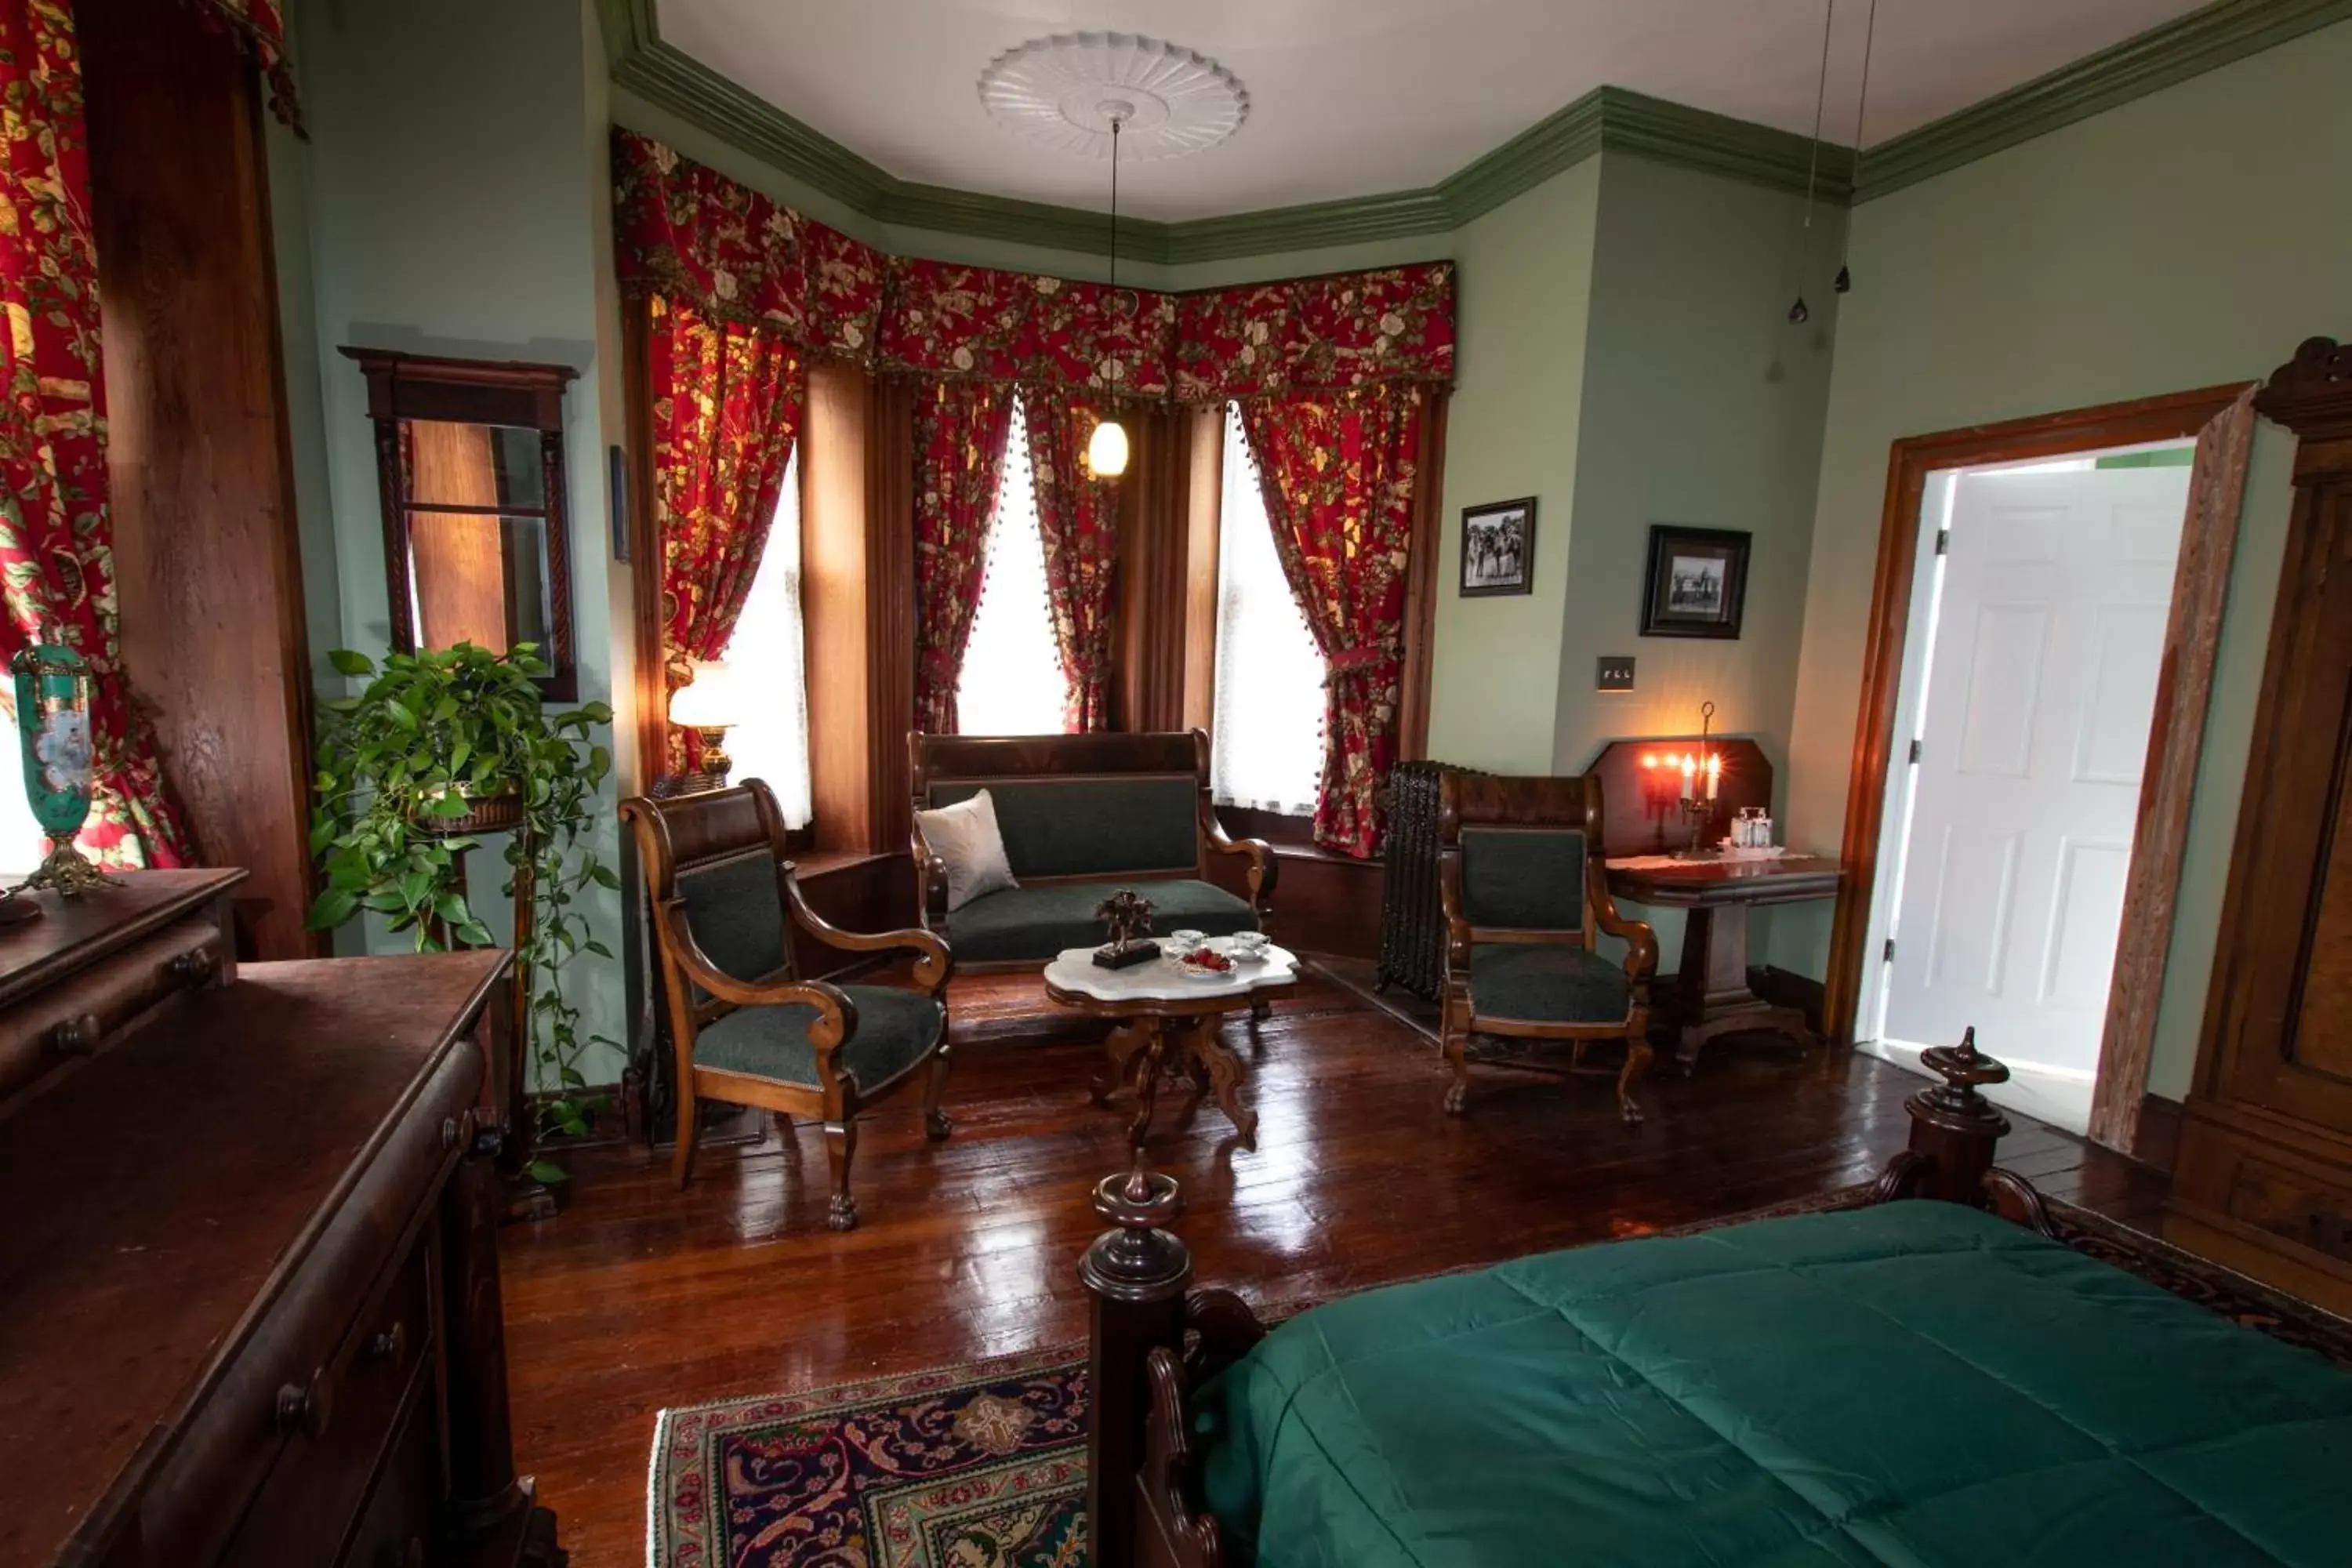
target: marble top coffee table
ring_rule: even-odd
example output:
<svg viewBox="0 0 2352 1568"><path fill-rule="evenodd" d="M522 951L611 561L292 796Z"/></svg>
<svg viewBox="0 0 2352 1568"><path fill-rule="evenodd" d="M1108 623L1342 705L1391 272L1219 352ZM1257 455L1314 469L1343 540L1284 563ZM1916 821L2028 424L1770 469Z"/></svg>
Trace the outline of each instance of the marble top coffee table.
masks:
<svg viewBox="0 0 2352 1568"><path fill-rule="evenodd" d="M1115 1020L1118 1025L1106 1043L1107 1067L1092 1079L1094 1102L1108 1105L1109 1093L1123 1080L1131 1079L1139 1104L1129 1140L1139 1151L1152 1119L1157 1082L1164 1071L1188 1079L1195 1103L1205 1090L1238 1130L1243 1146L1254 1150L1257 1116L1238 1102L1246 1068L1218 1038L1219 1025L1225 1014L1246 1009L1262 1016L1265 1004L1296 990L1298 960L1286 949L1269 945L1259 962L1236 961L1234 971L1213 978L1193 977L1167 957L1116 971L1094 964L1090 947L1063 951L1043 972L1047 998L1081 1015Z"/></svg>

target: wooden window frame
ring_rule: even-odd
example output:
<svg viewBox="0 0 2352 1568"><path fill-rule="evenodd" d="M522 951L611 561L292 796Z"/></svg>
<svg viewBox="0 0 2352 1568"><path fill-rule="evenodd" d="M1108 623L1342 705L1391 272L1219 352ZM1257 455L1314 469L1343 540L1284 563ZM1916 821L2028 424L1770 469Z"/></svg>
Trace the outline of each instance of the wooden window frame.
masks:
<svg viewBox="0 0 2352 1568"><path fill-rule="evenodd" d="M1825 986L1825 1031L1833 1041L1852 1045L1870 957L1864 951L1874 893L1927 481L1937 470L2066 456L2126 446L2194 437L2197 446L2144 771L2125 901L2135 913L2120 933L2088 1129L2093 1139L2130 1152L2136 1143L2211 683L2221 614L2238 530L2252 426L2252 382L2232 384L1902 438L1891 447L1841 849L1847 872L1836 901Z"/></svg>

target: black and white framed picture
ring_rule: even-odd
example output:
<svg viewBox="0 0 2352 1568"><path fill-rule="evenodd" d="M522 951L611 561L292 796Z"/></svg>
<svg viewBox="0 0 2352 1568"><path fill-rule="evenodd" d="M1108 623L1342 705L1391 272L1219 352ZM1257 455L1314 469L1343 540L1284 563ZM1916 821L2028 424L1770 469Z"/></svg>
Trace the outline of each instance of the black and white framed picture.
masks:
<svg viewBox="0 0 2352 1568"><path fill-rule="evenodd" d="M1702 637L1735 639L1739 637L1747 573L1752 537L1748 531L1653 525L1649 532L1649 549L1641 630L1643 636Z"/></svg>
<svg viewBox="0 0 2352 1568"><path fill-rule="evenodd" d="M1531 497L1464 509L1459 591L1464 597L1530 593L1537 501Z"/></svg>

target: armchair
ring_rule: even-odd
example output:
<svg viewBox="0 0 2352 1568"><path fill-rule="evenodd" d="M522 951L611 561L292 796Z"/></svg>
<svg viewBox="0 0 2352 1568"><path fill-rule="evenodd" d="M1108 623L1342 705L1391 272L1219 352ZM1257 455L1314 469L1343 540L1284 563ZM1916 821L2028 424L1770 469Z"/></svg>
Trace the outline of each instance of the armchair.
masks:
<svg viewBox="0 0 2352 1568"><path fill-rule="evenodd" d="M619 810L634 828L650 898L655 942L667 992L677 1064L677 1140L674 1171L681 1188L691 1179L698 1138L698 1103L706 1098L823 1121L832 1183L828 1224L835 1231L854 1228L858 1214L849 1185L858 1112L888 1095L929 1063L924 1108L926 1131L935 1141L951 1131L941 1103L950 1067L945 992L953 957L941 938L917 929L864 935L839 930L808 907L784 854L784 827L772 792L756 778L738 787L666 799L631 798ZM793 926L827 946L856 952L911 952L917 989L801 980L795 971L791 936Z"/></svg>
<svg viewBox="0 0 2352 1568"><path fill-rule="evenodd" d="M1602 844L1602 792L1597 776L1502 777L1449 773L1443 781L1439 868L1446 941L1441 1036L1453 1079L1444 1101L1447 1112L1461 1113L1469 1082L1466 1046L1472 1033L1574 1043L1566 1072L1587 1072L1582 1055L1591 1039L1623 1038L1626 1055L1617 1078L1620 1112L1629 1124L1643 1120L1632 1090L1653 1059L1646 1029L1658 944L1649 924L1620 916L1607 885ZM1601 932L1624 939L1628 949L1621 966L1593 951ZM1510 1064L1546 1071L1530 1060Z"/></svg>

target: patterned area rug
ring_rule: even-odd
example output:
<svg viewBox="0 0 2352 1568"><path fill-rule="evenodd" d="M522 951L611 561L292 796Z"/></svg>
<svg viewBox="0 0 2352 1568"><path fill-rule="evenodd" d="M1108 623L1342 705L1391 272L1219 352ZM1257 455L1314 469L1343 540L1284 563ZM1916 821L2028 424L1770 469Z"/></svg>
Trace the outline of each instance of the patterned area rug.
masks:
<svg viewBox="0 0 2352 1568"><path fill-rule="evenodd" d="M658 1418L648 1484L649 1568L1083 1568L1087 1561L1085 1504L1087 1397L1083 1343L812 1392L665 1410ZM2086 1211L2052 1201L2051 1213L2068 1245L2245 1325L2352 1367L2352 1323ZM1754 1219L1859 1206L1869 1188L1859 1186L1649 1234L1682 1235ZM1260 1313L1276 1322L1314 1304L1300 1300Z"/></svg>

